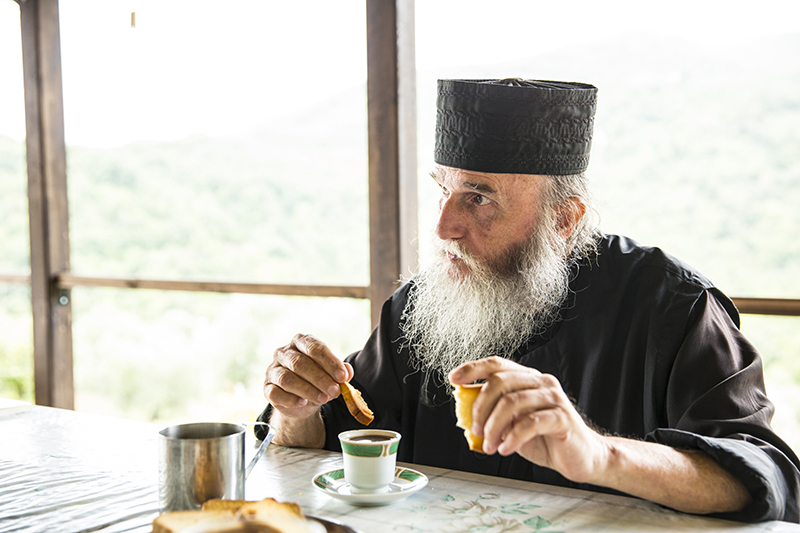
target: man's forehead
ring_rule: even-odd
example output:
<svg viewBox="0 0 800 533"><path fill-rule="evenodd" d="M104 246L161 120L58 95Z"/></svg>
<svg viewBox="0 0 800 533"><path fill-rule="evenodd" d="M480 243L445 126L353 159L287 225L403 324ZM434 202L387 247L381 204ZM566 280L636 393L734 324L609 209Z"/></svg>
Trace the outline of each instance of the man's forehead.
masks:
<svg viewBox="0 0 800 533"><path fill-rule="evenodd" d="M511 174L491 173L461 169L439 165L435 165L432 175L437 182L442 186L446 182L462 186L473 189L479 192L497 192L502 189L512 186L527 182L530 183L540 181L544 176L528 174Z"/></svg>

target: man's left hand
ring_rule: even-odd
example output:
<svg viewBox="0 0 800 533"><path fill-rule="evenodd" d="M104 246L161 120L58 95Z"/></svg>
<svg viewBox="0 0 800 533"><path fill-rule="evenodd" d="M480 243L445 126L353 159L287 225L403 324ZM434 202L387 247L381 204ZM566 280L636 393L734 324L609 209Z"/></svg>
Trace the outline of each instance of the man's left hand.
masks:
<svg viewBox="0 0 800 533"><path fill-rule="evenodd" d="M555 377L498 357L492 357L460 365L449 376L451 383L461 385L484 379L486 383L473 406L473 433L484 438L483 451L488 454L498 453L505 456L517 453L535 464L553 469L575 482L588 483L602 477L608 462L610 449L603 437L587 426Z"/></svg>

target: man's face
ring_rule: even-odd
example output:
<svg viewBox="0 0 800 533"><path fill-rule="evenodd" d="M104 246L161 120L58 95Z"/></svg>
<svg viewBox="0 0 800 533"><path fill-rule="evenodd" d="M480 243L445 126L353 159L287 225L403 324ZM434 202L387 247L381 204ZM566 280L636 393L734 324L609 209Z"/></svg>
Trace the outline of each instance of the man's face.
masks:
<svg viewBox="0 0 800 533"><path fill-rule="evenodd" d="M541 176L489 174L437 167L434 175L443 190L434 244L439 255L415 277L415 285L409 295L402 331L412 350L411 365L445 384L447 373L462 363L494 355L507 357L534 335L543 331L558 318L561 306L568 294L570 268L565 237L559 232L558 220L545 200L546 178Z"/></svg>
<svg viewBox="0 0 800 533"><path fill-rule="evenodd" d="M498 174L470 171L437 165L433 174L442 191L436 234L443 242L443 251L450 265L448 273L453 279L463 279L469 276L477 263L495 273L504 276L513 275L517 270L517 264L521 249L525 247L538 224L546 178L541 176L510 174Z"/></svg>

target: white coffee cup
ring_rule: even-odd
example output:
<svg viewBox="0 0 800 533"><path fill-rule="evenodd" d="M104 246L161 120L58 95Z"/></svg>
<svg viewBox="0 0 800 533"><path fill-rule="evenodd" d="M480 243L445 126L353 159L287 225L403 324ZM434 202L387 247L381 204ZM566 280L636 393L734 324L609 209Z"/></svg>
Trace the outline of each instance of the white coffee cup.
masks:
<svg viewBox="0 0 800 533"><path fill-rule="evenodd" d="M394 480L395 476L397 451L401 435L395 431L378 429L360 429L339 433L339 439L342 447L344 467L344 478L351 488L351 492L356 494L388 492L390 483Z"/></svg>

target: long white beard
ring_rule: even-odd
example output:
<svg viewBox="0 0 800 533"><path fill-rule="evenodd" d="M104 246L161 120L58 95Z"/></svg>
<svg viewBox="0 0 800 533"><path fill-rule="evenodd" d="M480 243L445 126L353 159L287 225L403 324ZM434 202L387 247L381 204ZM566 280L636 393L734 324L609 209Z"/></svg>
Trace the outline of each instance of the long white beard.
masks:
<svg viewBox="0 0 800 533"><path fill-rule="evenodd" d="M483 265L459 246L457 242L436 240L436 260L416 277L404 314L403 332L411 350L411 364L417 370L425 371L441 384L446 383L449 372L463 363L491 356L508 357L535 334L544 332L559 316L559 311L569 292L570 261L565 241L554 229L555 221L543 216L542 222L524 245L513 246ZM469 267L469 275L456 279L448 273L453 267L447 257L448 250L462 258Z"/></svg>

